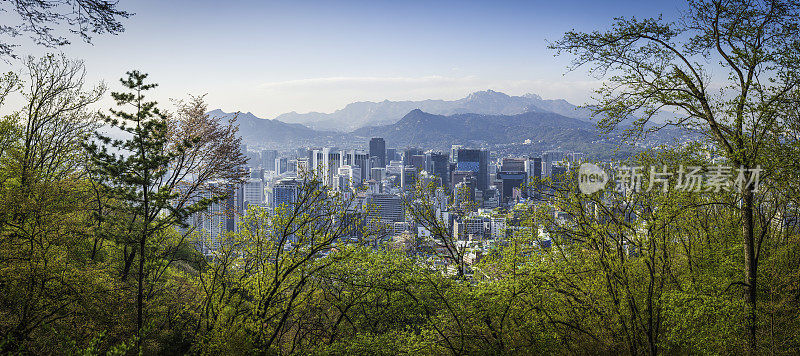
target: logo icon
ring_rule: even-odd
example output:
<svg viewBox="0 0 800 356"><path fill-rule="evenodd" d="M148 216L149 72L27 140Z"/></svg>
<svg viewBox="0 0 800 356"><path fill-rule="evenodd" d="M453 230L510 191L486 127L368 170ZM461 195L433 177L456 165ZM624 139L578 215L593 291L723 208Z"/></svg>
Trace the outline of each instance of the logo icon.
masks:
<svg viewBox="0 0 800 356"><path fill-rule="evenodd" d="M596 165L591 163L582 163L579 169L579 190L584 194L591 194L603 189L608 181L609 177L603 170L603 169Z"/></svg>

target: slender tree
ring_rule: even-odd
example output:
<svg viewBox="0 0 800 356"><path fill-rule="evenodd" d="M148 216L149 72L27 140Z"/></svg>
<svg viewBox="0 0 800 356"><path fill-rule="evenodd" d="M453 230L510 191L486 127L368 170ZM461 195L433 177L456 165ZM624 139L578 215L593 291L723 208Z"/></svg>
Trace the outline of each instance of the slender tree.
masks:
<svg viewBox="0 0 800 356"><path fill-rule="evenodd" d="M113 138L98 131L95 140L86 146L92 158L95 175L114 199L116 206L129 220L126 224L131 235L123 240L123 280L127 276L134 260L138 256L136 288L136 321L138 342L140 349L145 325L145 308L148 279L146 265L160 246L152 246L158 237L168 228L185 224L187 217L208 207L211 203L224 197L204 198L198 197L204 184L213 179L223 180L227 184L237 184L245 174L242 168L245 161L238 149L238 140L233 122L228 125L220 125L220 119L211 119L204 112L205 106L200 98L195 98L191 104L185 103L179 106L179 119L174 120L157 108L157 102L146 101L144 93L157 85L145 82L147 75L133 70L121 82L128 91L111 93L117 105L132 108L132 112L110 109L112 116L102 115L106 124L119 130L124 138Z"/></svg>
<svg viewBox="0 0 800 356"><path fill-rule="evenodd" d="M748 170L766 164L771 153L764 148L777 137L772 132L785 128L786 110L796 110L793 98L800 82L800 5L794 1L719 0L701 1L692 0L678 22L666 22L661 17L648 19L618 18L609 30L586 33L572 31L549 46L559 53L569 53L575 56L573 69L588 64L596 74L609 77L607 83L599 91L599 104L595 112L603 129L613 130L624 120L634 120L634 130L629 131L634 138L668 125L677 125L698 131L710 140L731 166ZM762 195L749 189L742 189L738 203L744 259L743 263L745 295L750 307L749 336L751 352L755 352L757 320L758 280L759 253L764 236L754 217ZM654 125L651 121L663 108L679 113L675 120Z"/></svg>

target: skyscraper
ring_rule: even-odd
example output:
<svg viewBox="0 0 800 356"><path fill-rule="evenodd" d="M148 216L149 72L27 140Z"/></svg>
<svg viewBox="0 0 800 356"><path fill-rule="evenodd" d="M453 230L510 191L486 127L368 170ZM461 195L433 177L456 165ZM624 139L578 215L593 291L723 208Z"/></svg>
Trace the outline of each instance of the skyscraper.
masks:
<svg viewBox="0 0 800 356"><path fill-rule="evenodd" d="M424 154L422 150L418 148L409 147L404 151L403 156L403 165L407 166L412 164L412 160L413 156L420 155ZM416 168L424 169L424 167L418 167Z"/></svg>
<svg viewBox="0 0 800 356"><path fill-rule="evenodd" d="M397 149L395 148L386 148L386 161L397 160L396 155L397 157Z"/></svg>
<svg viewBox="0 0 800 356"><path fill-rule="evenodd" d="M400 196L392 194L370 193L372 194L367 194L364 203L367 207L367 211L369 211L369 217L373 219L378 219L384 222L398 222L404 220L404 209L402 199Z"/></svg>
<svg viewBox="0 0 800 356"><path fill-rule="evenodd" d="M429 159L431 167L431 173L441 179L442 186L446 187L450 187L450 174L449 169L450 167L448 154L442 153L430 153Z"/></svg>
<svg viewBox="0 0 800 356"><path fill-rule="evenodd" d="M274 162L277 157L278 152L275 150L262 150L261 155L261 162L262 160L261 166L264 170L269 171L274 171L275 167Z"/></svg>
<svg viewBox="0 0 800 356"><path fill-rule="evenodd" d="M242 199L243 205L243 210L248 209L247 205L262 205L264 202L264 187L262 179L255 178L251 178L244 181L241 188L243 197Z"/></svg>
<svg viewBox="0 0 800 356"><path fill-rule="evenodd" d="M456 163L458 159L458 150L462 148L464 146L460 145L452 145L451 148L450 159L451 157L451 163Z"/></svg>
<svg viewBox="0 0 800 356"><path fill-rule="evenodd" d="M288 169L288 159L284 157L279 157L274 160L274 172L277 174L281 174L287 171Z"/></svg>
<svg viewBox="0 0 800 356"><path fill-rule="evenodd" d="M377 167L385 167L387 162L386 161L386 147L385 142L383 138L372 138L369 143L369 153L370 157L376 157L378 158L376 162Z"/></svg>
<svg viewBox="0 0 800 356"><path fill-rule="evenodd" d="M515 189L521 191L525 188L526 176L525 172L519 171L510 171L508 172L502 171L497 174L498 179L502 181L501 202L506 203L513 195Z"/></svg>
<svg viewBox="0 0 800 356"><path fill-rule="evenodd" d="M488 187L488 171L489 151L481 149L469 149L459 148L457 151L456 171L463 171L474 172L477 182L477 189L482 190L486 190Z"/></svg>
<svg viewBox="0 0 800 356"><path fill-rule="evenodd" d="M522 158L503 158L501 165L501 171L512 172L518 172L525 171L525 167L526 159Z"/></svg>
<svg viewBox="0 0 800 356"><path fill-rule="evenodd" d="M289 209L297 200L298 195L301 182L295 179L285 179L277 182L273 188L273 202L272 206L277 208L282 205Z"/></svg>
<svg viewBox="0 0 800 356"><path fill-rule="evenodd" d="M528 173L530 177L537 180L541 180L542 178L542 158L540 157L533 157L530 162L530 166L531 168Z"/></svg>

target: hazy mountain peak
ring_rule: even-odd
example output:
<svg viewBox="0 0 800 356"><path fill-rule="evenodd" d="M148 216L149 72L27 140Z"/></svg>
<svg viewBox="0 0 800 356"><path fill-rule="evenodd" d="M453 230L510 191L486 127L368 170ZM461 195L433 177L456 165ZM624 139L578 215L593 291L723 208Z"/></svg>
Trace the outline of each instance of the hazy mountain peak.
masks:
<svg viewBox="0 0 800 356"><path fill-rule="evenodd" d="M562 100L542 100L537 94L527 94L523 96L510 96L504 93L489 89L474 92L461 99L450 101L445 100L397 101L384 100L379 102L360 101L351 103L332 113L310 113L300 114L293 112L279 115L276 119L284 122L295 123L300 123L315 129L340 131L351 131L362 127L391 124L396 122L415 109L419 109L427 113L438 115L448 115L468 113L491 115L514 115L530 112L553 112L566 116L588 121L589 115L584 111L576 110L576 106Z"/></svg>
<svg viewBox="0 0 800 356"><path fill-rule="evenodd" d="M475 92L468 95L465 99L468 100L493 99L506 99L511 97L504 93L495 91L488 89L489 90Z"/></svg>

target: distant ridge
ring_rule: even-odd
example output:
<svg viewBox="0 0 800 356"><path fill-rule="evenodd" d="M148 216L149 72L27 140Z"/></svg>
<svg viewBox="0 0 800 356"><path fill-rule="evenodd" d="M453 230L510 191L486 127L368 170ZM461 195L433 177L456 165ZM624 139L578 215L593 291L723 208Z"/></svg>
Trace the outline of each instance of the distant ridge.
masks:
<svg viewBox="0 0 800 356"><path fill-rule="evenodd" d="M286 143L301 142L314 139L323 133L300 124L287 123L277 120L262 119L249 112L245 113L238 113L237 122L239 126L239 133L245 142L263 142ZM219 109L215 109L207 113L213 117L232 117L237 113L227 113Z"/></svg>
<svg viewBox="0 0 800 356"><path fill-rule="evenodd" d="M546 100L535 94L526 94L522 96L510 96L501 92L487 90L475 92L461 99L451 101L441 100L406 101L357 102L349 104L343 108L331 113L312 112L303 114L294 112L279 115L275 119L288 123L299 123L315 129L347 132L364 127L393 124L406 114L415 109L420 109L425 112L440 115L448 115L468 113L492 115L514 115L530 112L550 112L588 122L591 115L590 110L580 108L562 99Z"/></svg>
<svg viewBox="0 0 800 356"><path fill-rule="evenodd" d="M388 143L397 147L414 146L442 148L454 144L471 142L475 144L482 143L489 146L498 144L521 143L527 140L551 143L574 141L590 142L599 140L598 132L591 123L550 112L529 112L513 115L487 115L471 113L448 115L435 115L415 108L394 124L361 128L351 133L358 137L385 137Z"/></svg>

